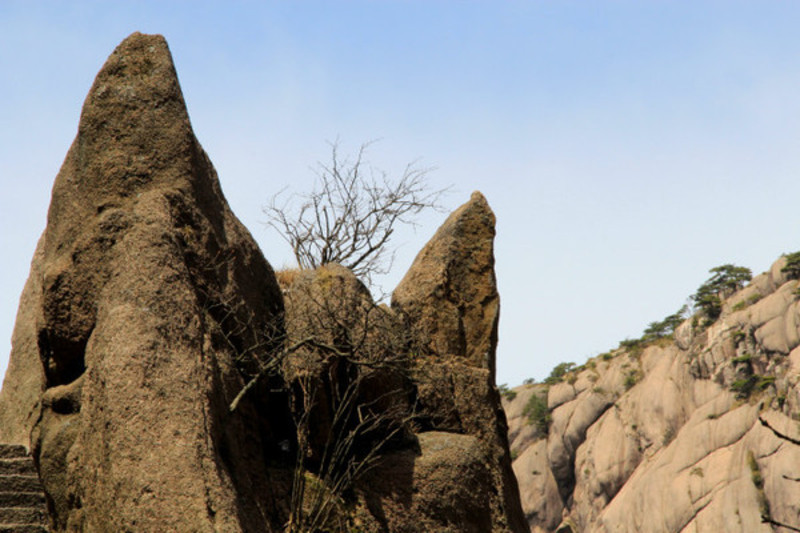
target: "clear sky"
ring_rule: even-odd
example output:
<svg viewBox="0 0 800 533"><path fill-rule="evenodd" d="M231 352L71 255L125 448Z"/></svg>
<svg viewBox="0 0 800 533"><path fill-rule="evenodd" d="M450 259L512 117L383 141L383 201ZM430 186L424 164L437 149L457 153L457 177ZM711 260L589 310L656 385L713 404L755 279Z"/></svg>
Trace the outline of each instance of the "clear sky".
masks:
<svg viewBox="0 0 800 533"><path fill-rule="evenodd" d="M36 2L3 0L0 4L0 341L0 374L5 372L15 311L38 235L43 231L52 182L75 134L82 103L96 73L112 49L132 31L164 34L170 45L196 134L214 163L230 205L255 236L268 260L276 267L292 265L289 248L263 225L262 205L279 189L307 190L313 182L312 164L329 156L327 142L340 137L344 151L380 137L369 154L372 164L394 174L414 158L437 169L430 174L432 187L454 186L443 202L452 210L481 189L497 215L496 265L502 302L497 382L515 385L527 377L544 378L559 361L582 362L678 309L717 264L732 262L763 272L781 253L800 250L800 36L800 3L784 1L449 1L208 2L196 1ZM417 231L402 235L393 273L381 282L390 291L446 215L432 212Z"/></svg>

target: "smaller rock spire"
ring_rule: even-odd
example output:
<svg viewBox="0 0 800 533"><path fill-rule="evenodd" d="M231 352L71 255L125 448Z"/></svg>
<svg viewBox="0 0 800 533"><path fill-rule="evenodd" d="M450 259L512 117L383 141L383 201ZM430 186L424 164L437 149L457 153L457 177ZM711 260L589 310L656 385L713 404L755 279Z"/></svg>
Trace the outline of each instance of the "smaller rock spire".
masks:
<svg viewBox="0 0 800 533"><path fill-rule="evenodd" d="M470 200L453 212L417 256L411 267L393 294L392 306L405 314L411 326L418 335L424 351L443 357L454 356L475 367L489 369L494 378L499 308L499 300L494 269L493 241L495 236L495 217L483 195L477 191L472 193Z"/></svg>

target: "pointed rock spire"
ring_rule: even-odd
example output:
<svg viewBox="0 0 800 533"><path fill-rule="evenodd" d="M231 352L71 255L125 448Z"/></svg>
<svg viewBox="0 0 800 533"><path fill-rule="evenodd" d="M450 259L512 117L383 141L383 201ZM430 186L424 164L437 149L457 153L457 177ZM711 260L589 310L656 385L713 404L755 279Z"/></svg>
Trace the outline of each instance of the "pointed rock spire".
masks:
<svg viewBox="0 0 800 533"><path fill-rule="evenodd" d="M393 294L392 306L405 320L416 347L412 374L415 385L416 421L424 430L466 434L476 437L487 452L492 486L487 492L493 531L527 531L517 485L511 466L506 421L494 382L499 303L494 267L493 243L495 235L495 217L483 195L475 191L468 202L453 212L421 251Z"/></svg>
<svg viewBox="0 0 800 533"><path fill-rule="evenodd" d="M452 357L471 366L488 369L494 378L499 301L494 270L493 242L495 234L495 217L483 195L475 191L468 202L453 212L417 256L411 267L393 294L392 306L404 313L420 340L423 351L443 358Z"/></svg>
<svg viewBox="0 0 800 533"><path fill-rule="evenodd" d="M170 53L163 37L135 33L117 47L98 74L83 107L78 132L54 184L47 225L21 302L8 372L0 399L0 441L29 441L49 500L53 530L140 531L268 531L274 510L276 483L268 483L267 464L251 458L269 456L281 441L293 436L284 399L272 396L267 382L254 388L233 414L227 409L231 401L266 360L270 344L282 329L282 300L273 272L250 235L230 211L214 170L193 133Z"/></svg>
<svg viewBox="0 0 800 533"><path fill-rule="evenodd" d="M201 160L205 157L194 136L172 59L166 42L162 36L134 33L123 41L110 56L98 74L83 105L77 135L55 183L48 218L48 252L56 245L62 247L76 237L76 227L83 227L83 221L110 206L157 188L180 188L215 189L211 195L219 196L219 187L210 164Z"/></svg>

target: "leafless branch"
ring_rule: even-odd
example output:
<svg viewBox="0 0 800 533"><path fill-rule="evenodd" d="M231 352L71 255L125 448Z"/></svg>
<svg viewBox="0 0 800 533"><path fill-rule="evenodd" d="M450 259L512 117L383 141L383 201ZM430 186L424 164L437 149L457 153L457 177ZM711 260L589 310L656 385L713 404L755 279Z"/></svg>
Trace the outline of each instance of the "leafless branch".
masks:
<svg viewBox="0 0 800 533"><path fill-rule="evenodd" d="M301 194L297 193L284 197L285 190L279 191L263 209L267 219L266 224L274 229L291 247L300 268L314 268L333 262L341 264L369 283L373 275L387 273L395 256L388 246L397 225L416 225L416 218L421 212L430 208L439 209L439 201L446 189L430 191L426 177L432 169L417 166L416 162L408 163L399 179L391 179L388 174L369 165L365 158L370 143L362 144L354 159L340 157L338 142L331 144L331 160L329 164L318 163L316 170L318 178L313 192Z"/></svg>

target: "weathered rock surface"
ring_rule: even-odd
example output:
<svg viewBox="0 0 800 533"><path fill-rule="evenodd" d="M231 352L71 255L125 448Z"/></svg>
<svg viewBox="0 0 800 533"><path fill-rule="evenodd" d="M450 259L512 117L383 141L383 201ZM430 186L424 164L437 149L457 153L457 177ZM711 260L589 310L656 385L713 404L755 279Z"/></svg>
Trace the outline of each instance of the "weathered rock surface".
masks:
<svg viewBox="0 0 800 533"><path fill-rule="evenodd" d="M31 444L45 488L53 530L119 531L166 530L218 531L270 531L274 492L266 464L289 429L281 418L280 399L270 397L265 386L251 395L233 415L227 407L266 352L247 349L258 344L261 332L280 327L282 302L273 273L249 234L228 209L213 168L193 134L170 54L163 37L133 34L116 49L97 76L84 105L77 136L55 181L47 224L21 301L9 368L0 399L0 441Z"/></svg>
<svg viewBox="0 0 800 533"><path fill-rule="evenodd" d="M29 277L21 297L12 338L12 350L9 360L9 364L0 394L0 442L23 445L27 448L30 444L30 432L39 414L40 397L45 385L44 371L38 356L32 356L38 353L36 325L42 322L42 288L41 284L44 249L44 238L40 238L34 256Z"/></svg>
<svg viewBox="0 0 800 533"><path fill-rule="evenodd" d="M490 492L487 488L492 485L491 458L486 456L486 447L474 436L445 432L430 431L419 434L417 449L409 448L386 455L381 465L367 475L362 483L364 510L358 520L368 531L390 531L400 533L412 533L420 531L433 531L445 533L476 533L492 531L509 531L508 527L494 523Z"/></svg>
<svg viewBox="0 0 800 533"><path fill-rule="evenodd" d="M514 469L520 483L524 509L532 531L554 531L560 527L577 532L677 532L700 531L750 532L784 530L763 522L762 518L800 528L800 483L797 475L800 447L780 438L760 422L759 417L787 436L798 438L797 421L800 411L798 380L798 280L787 280L781 259L766 273L754 278L748 286L726 299L721 317L706 328L689 318L675 332L675 340L662 340L643 347L616 350L592 359L547 391L552 422L547 438L538 440L522 410L531 393L544 385L527 385L517 389L517 396L506 405L515 460Z"/></svg>

